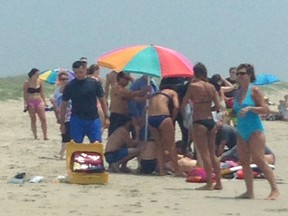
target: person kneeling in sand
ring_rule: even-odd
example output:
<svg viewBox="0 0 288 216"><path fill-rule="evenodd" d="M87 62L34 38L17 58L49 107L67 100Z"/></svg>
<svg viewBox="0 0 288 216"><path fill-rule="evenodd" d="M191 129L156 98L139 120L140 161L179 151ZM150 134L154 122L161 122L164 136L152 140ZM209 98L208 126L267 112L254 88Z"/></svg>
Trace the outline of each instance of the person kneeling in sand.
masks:
<svg viewBox="0 0 288 216"><path fill-rule="evenodd" d="M156 153L156 149L155 142L151 140L146 142L145 143L141 149L140 158L141 169L141 173L146 174L151 174L156 171L158 170L157 164ZM188 172L194 168L197 164L197 161L188 157L183 154L183 152L179 143L181 143L184 141L178 141L174 144L176 145L177 157L177 161L181 175L182 176L186 176ZM164 158L164 166L165 172L174 172L174 167L173 167L169 152L165 151Z"/></svg>
<svg viewBox="0 0 288 216"><path fill-rule="evenodd" d="M139 150L136 146L136 142L133 141L130 136L130 131L132 126L131 117L128 116L122 119L122 126L121 126L114 131L108 139L105 150L105 158L109 165L110 169L111 167L111 171L118 172L126 172L126 173L130 171L127 167L127 162L132 159L138 155L140 151Z"/></svg>

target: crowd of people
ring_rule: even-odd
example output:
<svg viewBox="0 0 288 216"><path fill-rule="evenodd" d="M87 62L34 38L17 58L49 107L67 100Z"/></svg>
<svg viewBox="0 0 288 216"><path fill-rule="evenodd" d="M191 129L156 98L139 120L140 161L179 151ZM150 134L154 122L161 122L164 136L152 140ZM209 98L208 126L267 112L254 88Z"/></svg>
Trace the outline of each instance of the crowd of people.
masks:
<svg viewBox="0 0 288 216"><path fill-rule="evenodd" d="M88 68L88 59L83 57L72 65L75 78L69 81L67 71L59 71L58 76L58 87L55 91L51 100L57 123L59 124L62 136L62 142L59 154L60 159L64 158L66 144L72 140L80 145L86 135L91 143L98 142L102 143L103 130L108 129L108 134L104 156L109 165L108 169L113 172L131 172L127 164L132 158L137 158L139 172L145 174L157 174L161 176L172 173L176 176L184 176L192 169L197 166L203 167L206 174L206 184L199 190L221 190L223 186L221 181L220 162L224 158L237 161L242 165L245 176L246 192L236 198L254 198L253 177L250 165L252 160L264 174L270 185L271 192L266 199L276 199L279 193L272 169L267 164L275 162L275 155L267 149L263 127L259 116L269 112L269 108L260 89L254 86L255 76L254 66L247 64L242 64L229 70L229 78L225 79L217 73L209 78L207 70L204 64L198 63L193 67L194 75L192 79L162 79L159 86L153 79L149 80L145 74L136 80L128 73L112 71L106 77L105 87L103 91L98 64L93 64ZM31 127L34 138L38 139L36 123L36 114L40 120L44 140L48 140L45 112L46 101L43 89L43 84L39 77L39 70L34 68L27 74L29 78L23 86L24 104L24 111L28 111L31 121ZM177 121L181 130L182 140L175 142L175 125ZM187 106L189 107L191 117L187 125ZM266 152L274 157L265 157Z"/></svg>

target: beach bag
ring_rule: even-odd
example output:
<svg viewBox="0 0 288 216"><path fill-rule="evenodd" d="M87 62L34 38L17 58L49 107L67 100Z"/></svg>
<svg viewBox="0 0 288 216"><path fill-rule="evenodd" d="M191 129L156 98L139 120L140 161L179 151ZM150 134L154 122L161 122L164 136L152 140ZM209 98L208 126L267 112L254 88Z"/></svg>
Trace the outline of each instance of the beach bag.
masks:
<svg viewBox="0 0 288 216"><path fill-rule="evenodd" d="M204 169L200 167L196 167L194 168L188 172L186 179L186 182L197 183L202 183L207 182L207 177L206 173ZM215 175L214 173L212 177L213 181L215 180Z"/></svg>
<svg viewBox="0 0 288 216"><path fill-rule="evenodd" d="M72 170L75 172L94 173L101 173L105 171L103 161L103 159L100 153L94 152L74 152L72 155L71 161L72 163Z"/></svg>

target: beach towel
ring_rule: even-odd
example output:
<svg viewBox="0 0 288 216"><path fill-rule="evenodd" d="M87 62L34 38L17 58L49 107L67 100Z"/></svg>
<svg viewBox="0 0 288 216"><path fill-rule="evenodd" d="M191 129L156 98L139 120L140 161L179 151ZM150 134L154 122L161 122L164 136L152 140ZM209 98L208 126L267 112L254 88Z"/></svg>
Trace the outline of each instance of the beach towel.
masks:
<svg viewBox="0 0 288 216"><path fill-rule="evenodd" d="M243 171L242 166L238 165L237 166L229 167L222 167L221 169L221 173L222 177L227 178L232 178L236 177L238 179L244 179L244 175ZM259 177L263 177L261 170L260 171L256 164L250 164L251 169L252 167L253 172L253 176L258 178ZM275 167L274 165L270 164L269 163L270 168L274 169Z"/></svg>
<svg viewBox="0 0 288 216"><path fill-rule="evenodd" d="M200 183L207 182L207 177L206 173L204 169L200 167L196 167L194 168L188 172L186 179L186 182L196 183ZM213 177L213 182L215 178L215 174L213 174L212 179Z"/></svg>

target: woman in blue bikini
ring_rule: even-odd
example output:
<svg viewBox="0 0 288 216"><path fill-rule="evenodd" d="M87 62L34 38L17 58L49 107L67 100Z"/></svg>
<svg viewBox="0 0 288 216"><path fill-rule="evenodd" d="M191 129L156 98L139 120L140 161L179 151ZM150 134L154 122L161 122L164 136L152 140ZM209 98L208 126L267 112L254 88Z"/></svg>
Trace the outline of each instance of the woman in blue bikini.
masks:
<svg viewBox="0 0 288 216"><path fill-rule="evenodd" d="M148 119L149 126L151 133L156 145L156 151L157 161L159 169L159 173L161 176L165 175L164 166L164 153L166 149L169 152L173 169L174 167L175 176L180 176L181 174L178 166L176 149L175 148L175 131L173 123L175 120L179 110L179 106L178 95L174 89L173 91L173 87L165 86L165 90L163 86L164 85L160 85L160 91L154 93L149 100Z"/></svg>
<svg viewBox="0 0 288 216"><path fill-rule="evenodd" d="M244 171L246 187L246 192L235 198L246 198L250 199L254 198L253 181L253 175L249 164L252 158L254 162L264 174L271 187L271 191L266 199L273 200L277 198L279 194L274 175L272 170L264 159L265 138L264 131L259 115L268 113L269 109L268 105L265 103L263 94L259 89L251 84L255 81L255 76L254 67L249 64L240 64L237 69L237 81L240 86L239 90L236 92L233 109L237 112L237 128L239 133L237 141L237 149L240 161Z"/></svg>

